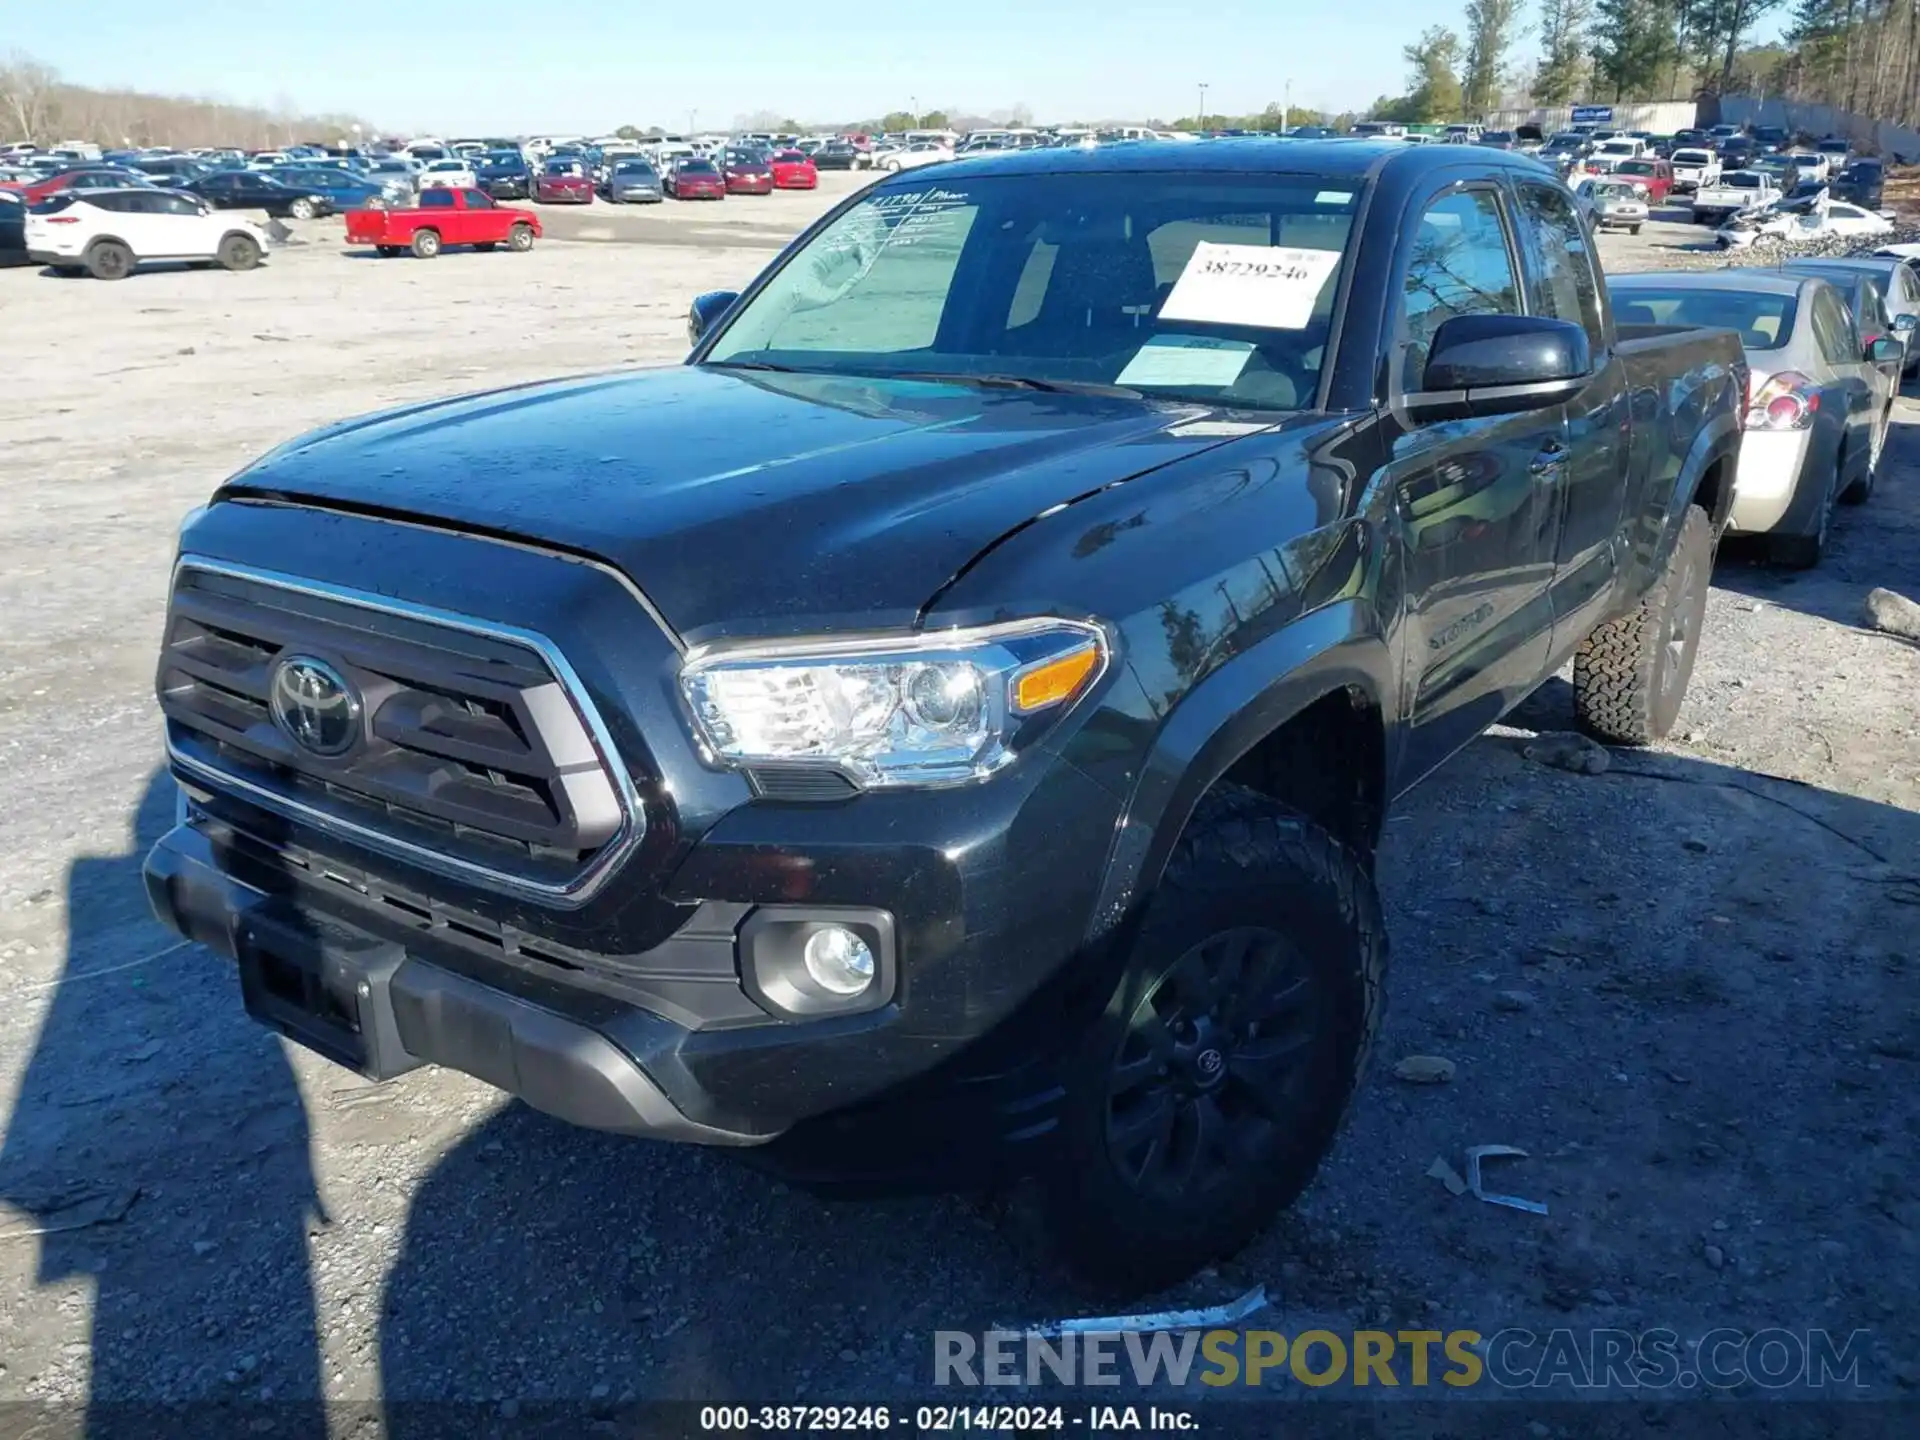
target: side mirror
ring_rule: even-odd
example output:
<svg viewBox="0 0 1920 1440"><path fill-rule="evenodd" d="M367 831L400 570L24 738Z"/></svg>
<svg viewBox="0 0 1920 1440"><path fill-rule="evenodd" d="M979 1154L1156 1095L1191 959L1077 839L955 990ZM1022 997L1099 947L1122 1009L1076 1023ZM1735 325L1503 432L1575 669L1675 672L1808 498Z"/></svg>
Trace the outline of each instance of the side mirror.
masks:
<svg viewBox="0 0 1920 1440"><path fill-rule="evenodd" d="M726 291L715 291L701 294L694 299L691 305L688 318L688 342L696 344L712 326L731 306L738 298L738 292Z"/></svg>
<svg viewBox="0 0 1920 1440"><path fill-rule="evenodd" d="M1876 365L1890 365L1903 363L1906 355L1906 346L1904 340L1884 336L1873 339L1867 346L1867 360Z"/></svg>
<svg viewBox="0 0 1920 1440"><path fill-rule="evenodd" d="M1579 323L1541 317L1505 315L1456 316L1441 324L1431 345L1419 392L1406 396L1405 405L1415 420L1434 420L1521 413L1562 403L1577 394L1592 376L1592 357L1587 333Z"/></svg>
<svg viewBox="0 0 1920 1440"><path fill-rule="evenodd" d="M1894 317L1892 324L1894 330L1902 333L1909 332L1915 329L1918 317L1911 313L1906 313Z"/></svg>

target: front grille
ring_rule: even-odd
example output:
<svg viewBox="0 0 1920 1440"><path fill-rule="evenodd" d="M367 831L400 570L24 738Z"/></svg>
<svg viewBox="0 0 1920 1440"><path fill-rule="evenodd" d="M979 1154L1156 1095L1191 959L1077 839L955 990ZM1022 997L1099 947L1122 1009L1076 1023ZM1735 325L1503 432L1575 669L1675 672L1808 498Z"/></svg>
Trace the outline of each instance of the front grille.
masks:
<svg viewBox="0 0 1920 1440"><path fill-rule="evenodd" d="M580 900L639 835L644 821L630 783L589 702L556 650L540 637L389 600L226 565L187 559L177 569L157 687L174 761L190 773L275 812L449 873L548 899ZM269 700L276 667L291 656L315 658L342 676L361 701L358 733L346 753L331 759L302 746L276 723Z"/></svg>

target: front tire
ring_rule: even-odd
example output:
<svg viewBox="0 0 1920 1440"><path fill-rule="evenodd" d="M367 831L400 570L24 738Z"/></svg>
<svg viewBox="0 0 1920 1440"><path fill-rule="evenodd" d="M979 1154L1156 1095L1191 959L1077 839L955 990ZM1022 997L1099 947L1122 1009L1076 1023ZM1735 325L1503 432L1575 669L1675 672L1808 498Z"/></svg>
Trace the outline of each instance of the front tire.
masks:
<svg viewBox="0 0 1920 1440"><path fill-rule="evenodd" d="M510 228L507 239L507 243L510 250L517 253L523 253L531 249L535 239L532 227L524 223L517 223Z"/></svg>
<svg viewBox="0 0 1920 1440"><path fill-rule="evenodd" d="M136 262L132 249L120 241L97 241L88 249L84 258L86 270L95 278L102 280L122 280L132 272Z"/></svg>
<svg viewBox="0 0 1920 1440"><path fill-rule="evenodd" d="M228 271L239 272L251 270L260 263L261 251L259 246L250 236L235 234L225 237L220 243L216 257L219 263Z"/></svg>
<svg viewBox="0 0 1920 1440"><path fill-rule="evenodd" d="M438 232L430 229L421 229L414 234L410 247L412 253L415 257L425 259L435 258L441 253L442 245L441 238Z"/></svg>
<svg viewBox="0 0 1920 1440"><path fill-rule="evenodd" d="M1354 1092L1381 1015L1387 952L1381 909L1366 864L1305 817L1257 793L1224 785L1204 797L1181 837L1126 954L1117 987L1068 1060L1060 1148L1047 1182L1048 1227L1074 1275L1097 1289L1129 1295L1163 1288L1249 1243L1307 1184L1330 1147Z"/></svg>
<svg viewBox="0 0 1920 1440"><path fill-rule="evenodd" d="M1659 580L1632 610L1600 626L1585 638L1575 653L1573 669L1575 716L1582 729L1605 742L1642 746L1666 737L1677 719L1696 655L1707 600L1714 548L1711 519L1702 507L1688 507L1675 547Z"/></svg>
<svg viewBox="0 0 1920 1440"><path fill-rule="evenodd" d="M291 218L303 221L314 219L315 214L315 208L310 200L298 199L291 203L289 207L289 214Z"/></svg>

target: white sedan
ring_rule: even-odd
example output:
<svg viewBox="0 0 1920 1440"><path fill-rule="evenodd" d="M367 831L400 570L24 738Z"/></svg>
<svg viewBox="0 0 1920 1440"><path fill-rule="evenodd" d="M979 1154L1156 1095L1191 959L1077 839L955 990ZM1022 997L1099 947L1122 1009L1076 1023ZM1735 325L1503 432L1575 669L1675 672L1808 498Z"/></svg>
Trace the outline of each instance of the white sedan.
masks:
<svg viewBox="0 0 1920 1440"><path fill-rule="evenodd" d="M459 158L432 160L418 176L418 187L423 190L435 188L466 189L477 189L478 181L470 160Z"/></svg>
<svg viewBox="0 0 1920 1440"><path fill-rule="evenodd" d="M1715 233L1721 248L1742 249L1778 241L1794 241L1829 236L1866 240L1893 234L1896 226L1884 216L1856 205L1811 197L1736 216Z"/></svg>
<svg viewBox="0 0 1920 1440"><path fill-rule="evenodd" d="M25 223L25 247L31 261L70 275L85 272L99 279L122 279L147 261L216 262L231 271L250 270L260 263L267 250L267 237L260 228L227 212L216 211L191 194L156 187L63 192L29 211Z"/></svg>
<svg viewBox="0 0 1920 1440"><path fill-rule="evenodd" d="M877 167L890 173L954 159L956 154L950 146L931 141L914 143L878 158Z"/></svg>

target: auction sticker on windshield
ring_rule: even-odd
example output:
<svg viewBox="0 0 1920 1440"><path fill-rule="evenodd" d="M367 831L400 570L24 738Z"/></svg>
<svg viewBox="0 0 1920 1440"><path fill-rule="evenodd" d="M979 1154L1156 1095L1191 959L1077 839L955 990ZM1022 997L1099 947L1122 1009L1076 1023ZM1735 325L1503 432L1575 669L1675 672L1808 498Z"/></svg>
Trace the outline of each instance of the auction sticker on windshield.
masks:
<svg viewBox="0 0 1920 1440"><path fill-rule="evenodd" d="M1194 336L1156 336L1141 347L1116 378L1117 384L1133 386L1229 387L1237 380L1253 350L1252 343Z"/></svg>
<svg viewBox="0 0 1920 1440"><path fill-rule="evenodd" d="M1295 330L1306 328L1320 290L1339 263L1341 252L1330 250L1226 244L1202 241L1198 244L1160 312L1159 319Z"/></svg>

